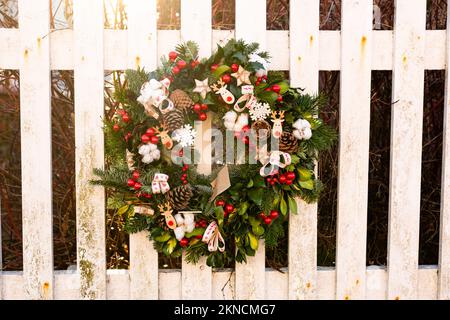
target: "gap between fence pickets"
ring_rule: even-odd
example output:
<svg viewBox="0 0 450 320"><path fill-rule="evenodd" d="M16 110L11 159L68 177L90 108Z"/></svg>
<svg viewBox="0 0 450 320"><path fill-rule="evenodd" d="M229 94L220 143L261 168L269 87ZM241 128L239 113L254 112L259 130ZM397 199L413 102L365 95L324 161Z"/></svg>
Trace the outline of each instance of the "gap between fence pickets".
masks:
<svg viewBox="0 0 450 320"><path fill-rule="evenodd" d="M235 282L233 269L221 269L212 271L212 300L231 300L236 298L235 291ZM387 281L387 270L385 266L368 266L366 270L366 299L386 299ZM266 267L265 272L266 287L265 292L266 298L277 300L282 299L288 299L288 277L287 268L282 268L280 272ZM55 271L55 299L79 299L79 274L75 271ZM130 299L130 287L129 270L107 270L107 299ZM172 299L181 300L181 269L167 270L159 269L159 298L163 300ZM418 299L427 299L432 300L437 299L437 289L438 267L434 265L420 265L418 283L419 293ZM7 271L0 274L0 279L3 283L3 298L7 300L26 298L23 291L23 271ZM318 276L317 299L335 299L336 289L335 267L318 267Z"/></svg>
<svg viewBox="0 0 450 320"><path fill-rule="evenodd" d="M122 70L128 68L128 56L126 50L116 50L127 46L128 30L115 30L105 29L104 34L104 70ZM66 30L55 30L50 33L51 65L52 70L74 70L73 49L73 30ZM319 70L333 71L340 70L340 31L321 30L319 34L319 41L322 45L319 49ZM425 30L425 43L427 55L424 57L426 70L444 70L446 65L446 30ZM393 30L373 30L372 35L373 39L372 70L392 70L393 62ZM267 48L272 57L271 70L289 70L289 31L269 30L265 32L267 37ZM0 51L0 69L18 69L20 65L20 47L17 42L21 29L8 29L0 28L0 43L7 43ZM180 30L157 30L158 42L158 56L165 54L181 41ZM234 38L234 30L213 30L213 45L224 39Z"/></svg>

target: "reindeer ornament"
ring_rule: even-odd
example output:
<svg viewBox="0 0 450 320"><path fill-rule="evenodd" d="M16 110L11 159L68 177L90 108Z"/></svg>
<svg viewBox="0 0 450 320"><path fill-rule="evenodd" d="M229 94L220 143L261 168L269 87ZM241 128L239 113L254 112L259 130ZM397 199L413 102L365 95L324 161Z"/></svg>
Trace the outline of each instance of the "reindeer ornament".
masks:
<svg viewBox="0 0 450 320"><path fill-rule="evenodd" d="M161 140L162 144L167 148L165 149L171 150L173 146L173 141L168 132L167 126L164 124L160 125L162 126L158 126L154 128L157 133L157 135Z"/></svg>
<svg viewBox="0 0 450 320"><path fill-rule="evenodd" d="M235 102L235 98L233 94L228 90L227 91L227 86L224 81L220 79L216 84L211 85L211 87L216 94L220 94L224 102L228 104L232 104Z"/></svg>
<svg viewBox="0 0 450 320"><path fill-rule="evenodd" d="M158 205L161 215L165 216L165 220L167 227L174 230L177 226L176 220L175 219L172 214L173 211L169 203L167 202L164 204Z"/></svg>
<svg viewBox="0 0 450 320"><path fill-rule="evenodd" d="M272 117L271 121L273 122L272 132L272 136L278 139L281 137L283 131L282 126L282 122L284 122L284 112L286 111L278 111L278 119L277 116L277 111L272 111Z"/></svg>

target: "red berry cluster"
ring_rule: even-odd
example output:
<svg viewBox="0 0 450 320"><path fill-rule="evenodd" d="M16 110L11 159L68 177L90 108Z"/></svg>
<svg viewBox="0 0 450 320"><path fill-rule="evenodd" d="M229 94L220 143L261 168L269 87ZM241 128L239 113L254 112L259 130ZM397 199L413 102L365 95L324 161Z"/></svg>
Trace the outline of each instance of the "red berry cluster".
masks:
<svg viewBox="0 0 450 320"><path fill-rule="evenodd" d="M175 75L179 74L180 72L188 66L187 62L182 59L178 58L178 53L174 51L168 53L170 54L168 55L171 62L175 63L175 64L172 68L172 73ZM190 62L190 66L193 68L194 68L201 63L197 60L193 60Z"/></svg>
<svg viewBox="0 0 450 320"><path fill-rule="evenodd" d="M159 140L158 136L156 136L156 132L154 128L148 128L145 133L141 136L141 139L142 143L147 143L158 144Z"/></svg>
<svg viewBox="0 0 450 320"><path fill-rule="evenodd" d="M261 77L258 77L255 83L256 86L259 86L261 82L267 82L267 75L265 75Z"/></svg>
<svg viewBox="0 0 450 320"><path fill-rule="evenodd" d="M224 74L221 78L221 79L225 84L229 84L231 82L232 78L230 74ZM238 71L239 69L239 65L235 63L233 65L232 63L230 70L234 73ZM211 67L211 72L214 72L219 66L219 64L213 64Z"/></svg>
<svg viewBox="0 0 450 320"><path fill-rule="evenodd" d="M246 125L241 129L243 130L239 131L235 131L234 136L238 139L239 139L245 144L250 144L250 142L249 135L247 134L250 129L250 126Z"/></svg>
<svg viewBox="0 0 450 320"><path fill-rule="evenodd" d="M271 224L273 220L277 219L279 216L279 215L278 211L274 210L271 210L269 214L270 215L267 215L263 212L260 213L259 216L263 221L266 225L270 225Z"/></svg>
<svg viewBox="0 0 450 320"><path fill-rule="evenodd" d="M207 118L207 114L204 112L208 111L208 105L204 104L195 103L193 107L194 112L198 115L198 119L202 121L205 121Z"/></svg>
<svg viewBox="0 0 450 320"><path fill-rule="evenodd" d="M282 184L291 185L295 179L296 177L295 173L292 171L288 171L288 172L280 174L277 174L270 177L267 177L266 180L267 183L273 186L278 183L278 184Z"/></svg>
<svg viewBox="0 0 450 320"><path fill-rule="evenodd" d="M124 110L120 109L116 111L116 114L118 114L120 119L125 123L128 123L131 119L127 112ZM113 130L116 132L118 132L120 130L120 126L119 123L115 123L113 126Z"/></svg>
<svg viewBox="0 0 450 320"><path fill-rule="evenodd" d="M202 219L195 223L195 228L206 228L208 224L206 220ZM187 247L189 244L190 239L186 237L182 238L179 243L182 248ZM197 239L202 239L203 235L202 234L198 234L200 235L193 236Z"/></svg>
<svg viewBox="0 0 450 320"><path fill-rule="evenodd" d="M217 200L215 204L219 207L219 206L223 207L224 212L224 216L225 218L231 213L235 210L235 208L232 204L228 203L227 204L224 200L220 199L221 200Z"/></svg>
<svg viewBox="0 0 450 320"><path fill-rule="evenodd" d="M277 84L273 84L275 85L270 86L265 89L265 91L270 91L274 92L278 94L277 100L278 102L282 102L283 100L283 98L281 94L280 95L281 87Z"/></svg>
<svg viewBox="0 0 450 320"><path fill-rule="evenodd" d="M187 178L187 174L186 172L188 169L190 167L186 164L184 164L182 168L183 173L181 177L181 180L183 184L188 184Z"/></svg>

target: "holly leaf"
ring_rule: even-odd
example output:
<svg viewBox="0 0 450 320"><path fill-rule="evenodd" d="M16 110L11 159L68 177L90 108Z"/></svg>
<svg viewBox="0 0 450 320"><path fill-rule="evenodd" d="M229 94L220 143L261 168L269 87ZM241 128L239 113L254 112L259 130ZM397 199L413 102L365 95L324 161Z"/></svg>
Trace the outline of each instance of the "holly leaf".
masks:
<svg viewBox="0 0 450 320"><path fill-rule="evenodd" d="M253 186L256 187L266 187L264 178L262 176L258 175L257 176L253 178Z"/></svg>
<svg viewBox="0 0 450 320"><path fill-rule="evenodd" d="M314 182L311 178L311 180L304 181L300 181L299 183L301 187L305 189L312 190L314 189Z"/></svg>
<svg viewBox="0 0 450 320"><path fill-rule="evenodd" d="M167 251L169 255L173 252L177 244L177 242L176 238L171 238L167 243Z"/></svg>
<svg viewBox="0 0 450 320"><path fill-rule="evenodd" d="M233 54L232 58L236 59L237 60L242 64L246 63L247 58L246 57L242 52L235 52L237 53Z"/></svg>
<svg viewBox="0 0 450 320"><path fill-rule="evenodd" d="M263 227L259 225L257 226L252 227L252 231L255 235L260 236L262 236L263 235L265 231Z"/></svg>
<svg viewBox="0 0 450 320"><path fill-rule="evenodd" d="M252 188L254 189L250 189L250 190L248 193L249 198L256 204L261 207L263 195L264 193L264 189L260 188Z"/></svg>
<svg viewBox="0 0 450 320"><path fill-rule="evenodd" d="M296 214L298 213L297 208L297 204L294 198L290 197L288 197L289 210L291 214Z"/></svg>
<svg viewBox="0 0 450 320"><path fill-rule="evenodd" d="M168 241L171 237L170 233L168 232L166 232L161 235L154 238L156 240L154 241L160 242L164 242Z"/></svg>
<svg viewBox="0 0 450 320"><path fill-rule="evenodd" d="M282 94L286 93L289 89L289 84L285 81L284 81L276 83L280 86L280 94Z"/></svg>
<svg viewBox="0 0 450 320"><path fill-rule="evenodd" d="M304 181L311 180L312 174L310 170L306 168L300 167L302 168L298 168L297 171L299 175L301 181Z"/></svg>
<svg viewBox="0 0 450 320"><path fill-rule="evenodd" d="M127 212L130 207L130 205L125 205L121 207L117 210L117 214L119 215L122 215Z"/></svg>
<svg viewBox="0 0 450 320"><path fill-rule="evenodd" d="M195 228L193 231L185 234L185 237L188 238L194 237L198 235L203 235L204 231L205 233L205 228Z"/></svg>
<svg viewBox="0 0 450 320"><path fill-rule="evenodd" d="M278 94L272 91L264 91L260 93L259 93L258 97L261 100L265 101L270 104L274 104L278 97Z"/></svg>
<svg viewBox="0 0 450 320"><path fill-rule="evenodd" d="M244 202L239 206L238 213L239 215L243 215L247 212L249 205L249 203L248 202Z"/></svg>
<svg viewBox="0 0 450 320"><path fill-rule="evenodd" d="M285 216L287 213L287 204L284 198L285 197L281 197L280 204L280 210L283 216Z"/></svg>
<svg viewBox="0 0 450 320"><path fill-rule="evenodd" d="M257 237L251 232L247 234L249 243L251 249L256 251L258 248L258 241Z"/></svg>
<svg viewBox="0 0 450 320"><path fill-rule="evenodd" d="M213 76L217 78L218 78L224 73L230 70L230 67L227 65L221 65L213 72Z"/></svg>

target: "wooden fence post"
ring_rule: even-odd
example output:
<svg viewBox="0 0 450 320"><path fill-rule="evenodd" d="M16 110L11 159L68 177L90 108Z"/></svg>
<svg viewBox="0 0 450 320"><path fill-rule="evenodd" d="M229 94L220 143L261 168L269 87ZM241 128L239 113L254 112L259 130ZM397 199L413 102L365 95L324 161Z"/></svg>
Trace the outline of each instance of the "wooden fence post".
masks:
<svg viewBox="0 0 450 320"><path fill-rule="evenodd" d="M31 299L52 299L54 290L53 267L52 183L51 142L51 103L50 80L50 25L49 0L43 0L29 1L19 0L19 19L22 63L20 69L20 96L21 148L22 202L23 244L23 273L26 298Z"/></svg>

